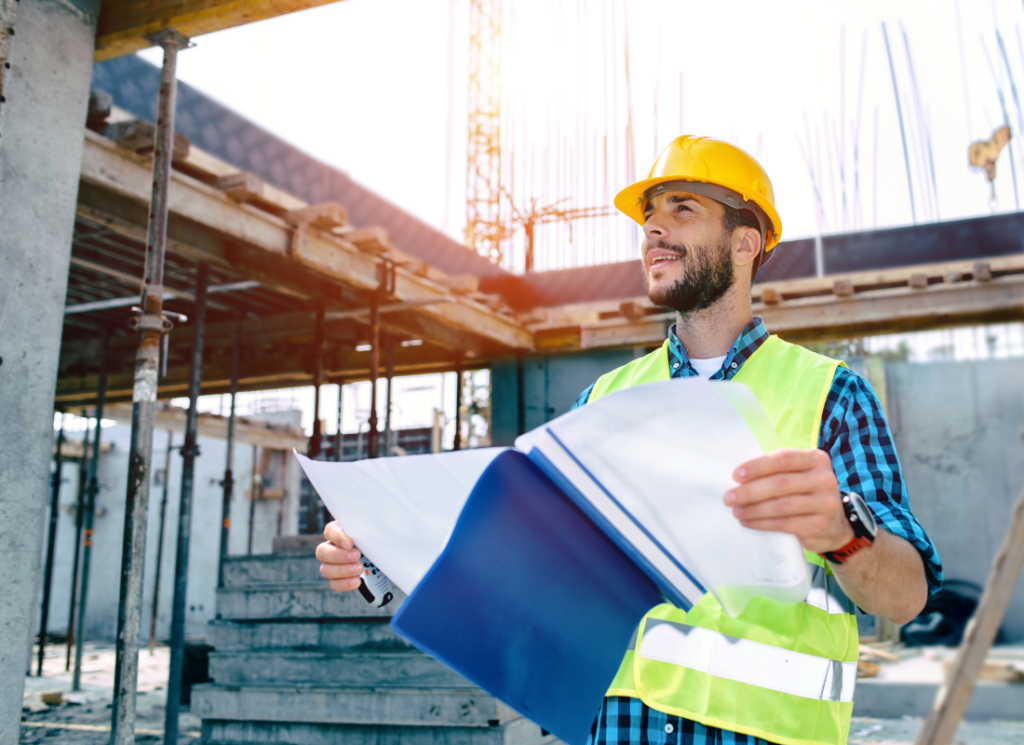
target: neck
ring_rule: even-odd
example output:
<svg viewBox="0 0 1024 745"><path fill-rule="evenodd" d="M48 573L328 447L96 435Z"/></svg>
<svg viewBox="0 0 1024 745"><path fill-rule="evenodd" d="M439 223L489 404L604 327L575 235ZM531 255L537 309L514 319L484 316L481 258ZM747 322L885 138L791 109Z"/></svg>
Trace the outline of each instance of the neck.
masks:
<svg viewBox="0 0 1024 745"><path fill-rule="evenodd" d="M737 282L713 305L703 310L684 314L677 313L676 334L690 358L703 359L723 356L727 354L741 332L753 319L749 297L749 290L744 283Z"/></svg>

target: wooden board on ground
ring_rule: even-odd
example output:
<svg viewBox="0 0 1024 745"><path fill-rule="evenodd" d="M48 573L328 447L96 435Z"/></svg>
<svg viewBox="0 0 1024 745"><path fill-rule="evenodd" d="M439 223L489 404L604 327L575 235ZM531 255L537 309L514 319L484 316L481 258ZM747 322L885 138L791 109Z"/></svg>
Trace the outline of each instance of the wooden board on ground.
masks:
<svg viewBox="0 0 1024 745"><path fill-rule="evenodd" d="M985 666L986 658L997 633L1024 563L1024 490L1023 488L1013 511L1009 528L1001 548L995 559L980 602L966 629L963 640L944 683L940 688L931 712L925 721L916 741L916 745L951 745L971 698L975 685Z"/></svg>

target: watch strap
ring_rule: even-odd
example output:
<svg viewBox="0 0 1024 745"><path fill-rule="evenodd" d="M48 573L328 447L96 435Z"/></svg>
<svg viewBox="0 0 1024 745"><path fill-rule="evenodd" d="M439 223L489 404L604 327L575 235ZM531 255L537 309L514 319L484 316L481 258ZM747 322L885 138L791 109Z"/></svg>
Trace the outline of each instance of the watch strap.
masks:
<svg viewBox="0 0 1024 745"><path fill-rule="evenodd" d="M867 537L856 537L840 548L834 551L826 552L819 554L825 559L834 564L842 564L859 551L873 545L873 541Z"/></svg>

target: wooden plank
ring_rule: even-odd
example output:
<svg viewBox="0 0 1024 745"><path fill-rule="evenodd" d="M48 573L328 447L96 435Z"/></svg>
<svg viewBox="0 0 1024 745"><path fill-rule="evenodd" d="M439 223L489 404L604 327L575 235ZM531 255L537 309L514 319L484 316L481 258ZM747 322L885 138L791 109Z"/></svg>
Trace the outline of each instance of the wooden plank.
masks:
<svg viewBox="0 0 1024 745"><path fill-rule="evenodd" d="M760 301L765 290L770 289L779 295L791 298L834 293L836 281L847 283L851 293L911 285L912 280L920 288L932 282L954 283L974 278L981 282L990 279L992 273L1024 272L1024 254L984 258L976 258L923 265L916 265L869 271L828 275L821 278L816 277L772 282L756 283L752 289L752 297Z"/></svg>
<svg viewBox="0 0 1024 745"><path fill-rule="evenodd" d="M915 290L906 287L856 294L848 298L812 297L789 301L772 306L754 304L754 313L762 316L767 327L774 333L791 340L822 340L951 327L961 325L1001 322L1024 319L1024 275L1010 275L984 283L959 283L951 285L932 285L926 290Z"/></svg>
<svg viewBox="0 0 1024 745"><path fill-rule="evenodd" d="M1024 564L1024 488L1012 513L1009 527L1002 546L994 561L981 600L968 625L949 674L938 692L932 709L917 737L916 745L951 745L1001 623Z"/></svg>
<svg viewBox="0 0 1024 745"><path fill-rule="evenodd" d="M97 29L95 61L102 61L133 53L152 46L145 36L165 28L173 28L188 38L332 3L338 0L105 0L101 3Z"/></svg>
<svg viewBox="0 0 1024 745"><path fill-rule="evenodd" d="M186 218L188 222L232 239L263 259L275 261L292 272L305 272L331 283L341 283L358 292L375 291L378 285L378 259L363 253L342 238L318 231L310 231L297 247L290 240L295 230L283 220L246 204L235 202L212 186L177 171L173 174L169 200L172 215ZM119 148L108 140L87 130L82 164L82 182L104 190L108 190L138 204L148 204L151 175L148 162ZM515 321L467 298L459 298L456 302L430 305L413 312L433 319L458 331L511 349L532 349L532 334ZM399 302L410 302L448 294L448 288L398 266L393 299ZM189 256L245 272L248 264L230 260L228 256L203 254L194 244ZM264 278L246 273L247 277L266 283ZM138 220L139 227L144 230L144 220Z"/></svg>

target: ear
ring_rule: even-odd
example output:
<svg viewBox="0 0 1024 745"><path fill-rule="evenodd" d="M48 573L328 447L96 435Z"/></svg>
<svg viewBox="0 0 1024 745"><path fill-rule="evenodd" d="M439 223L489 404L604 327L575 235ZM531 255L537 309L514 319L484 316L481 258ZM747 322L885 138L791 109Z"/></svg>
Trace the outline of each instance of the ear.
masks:
<svg viewBox="0 0 1024 745"><path fill-rule="evenodd" d="M739 266L751 265L760 253L761 249L761 235L757 229L749 227L740 227L733 232L732 241L732 257L734 265Z"/></svg>

